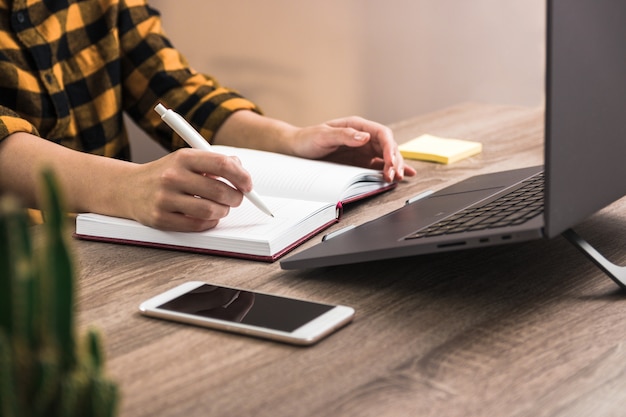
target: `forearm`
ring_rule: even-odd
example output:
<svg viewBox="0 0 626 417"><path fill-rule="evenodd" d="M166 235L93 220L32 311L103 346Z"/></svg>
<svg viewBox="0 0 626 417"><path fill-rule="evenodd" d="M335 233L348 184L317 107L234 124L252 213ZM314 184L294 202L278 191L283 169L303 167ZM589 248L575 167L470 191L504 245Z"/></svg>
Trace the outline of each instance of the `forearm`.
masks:
<svg viewBox="0 0 626 417"><path fill-rule="evenodd" d="M260 115L251 111L242 110L234 113L224 122L215 135L213 143L216 144L252 148L291 155L295 154L294 142L296 134L297 128L285 122Z"/></svg>
<svg viewBox="0 0 626 417"><path fill-rule="evenodd" d="M60 183L67 208L71 212L95 211L103 214L129 215L131 209L125 201L124 185L128 183L128 178L135 168L135 164L74 151L30 134L19 132L9 136L0 143L0 189L4 192L9 192L18 196L28 207L39 208L40 182L39 174L45 166L53 169Z"/></svg>
<svg viewBox="0 0 626 417"><path fill-rule="evenodd" d="M355 116L336 119L314 126L298 127L248 111L238 111L229 117L215 135L214 143L234 146L254 148L312 159L322 159L334 162L360 166L381 170L386 181L401 181L405 176L413 176L416 172L412 167L404 165L403 157L399 152L391 130L381 124Z"/></svg>

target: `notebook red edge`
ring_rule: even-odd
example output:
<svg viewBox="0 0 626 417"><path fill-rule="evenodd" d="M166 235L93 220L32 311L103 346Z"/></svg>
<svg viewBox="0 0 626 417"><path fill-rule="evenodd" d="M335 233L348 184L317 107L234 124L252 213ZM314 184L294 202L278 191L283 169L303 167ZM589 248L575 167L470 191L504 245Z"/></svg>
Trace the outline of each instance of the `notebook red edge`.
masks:
<svg viewBox="0 0 626 417"><path fill-rule="evenodd" d="M375 190L371 192L341 201L337 205L337 217L333 220L317 228L273 255L256 255L237 252L216 250L186 246L172 245L127 239L112 238L73 233L74 238L82 240L139 246L161 249L173 250L185 252L219 256L272 263L279 259L294 249L334 224L338 223L343 211L343 205L347 204L373 196L395 188L398 183L390 183L386 186Z"/></svg>

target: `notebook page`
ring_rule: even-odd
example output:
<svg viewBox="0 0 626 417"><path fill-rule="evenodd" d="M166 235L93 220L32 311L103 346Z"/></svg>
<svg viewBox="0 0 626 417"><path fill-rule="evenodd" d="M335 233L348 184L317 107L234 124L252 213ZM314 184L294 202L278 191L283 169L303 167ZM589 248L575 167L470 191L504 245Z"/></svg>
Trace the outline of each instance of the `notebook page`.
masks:
<svg viewBox="0 0 626 417"><path fill-rule="evenodd" d="M215 150L226 155L235 155L239 157L244 168L251 174L256 192L262 195L273 195L282 197L332 202L336 203L341 200L344 190L357 180L366 177L381 179L381 174L375 170L332 163L323 161L311 160L284 155L242 148L235 148L223 146L214 146Z"/></svg>

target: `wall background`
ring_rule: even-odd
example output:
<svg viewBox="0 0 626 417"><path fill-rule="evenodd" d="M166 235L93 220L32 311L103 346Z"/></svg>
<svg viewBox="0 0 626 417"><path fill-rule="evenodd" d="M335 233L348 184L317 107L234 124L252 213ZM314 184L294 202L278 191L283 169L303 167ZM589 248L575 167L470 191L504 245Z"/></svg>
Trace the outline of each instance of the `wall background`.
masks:
<svg viewBox="0 0 626 417"><path fill-rule="evenodd" d="M224 85L234 88L260 105L266 114L299 125L316 124L335 117L356 114L385 123L389 123L460 102L469 101L536 106L542 104L543 92L545 17L545 1L535 0L318 0L314 2L296 2L292 0L187 0L181 1L151 0L151 5L161 11L164 28L175 46L182 51L197 70L213 75ZM163 151L134 126L129 126L135 161L144 162L162 155Z"/></svg>

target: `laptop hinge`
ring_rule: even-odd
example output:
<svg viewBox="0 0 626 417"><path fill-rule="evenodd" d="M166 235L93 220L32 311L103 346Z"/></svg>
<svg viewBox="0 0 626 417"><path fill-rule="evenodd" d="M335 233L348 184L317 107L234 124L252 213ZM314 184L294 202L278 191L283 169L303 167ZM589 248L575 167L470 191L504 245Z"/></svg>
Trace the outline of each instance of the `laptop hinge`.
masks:
<svg viewBox="0 0 626 417"><path fill-rule="evenodd" d="M581 251L602 270L616 283L623 289L626 289L626 267L617 265L610 261L600 253L591 245L570 228L561 234Z"/></svg>

